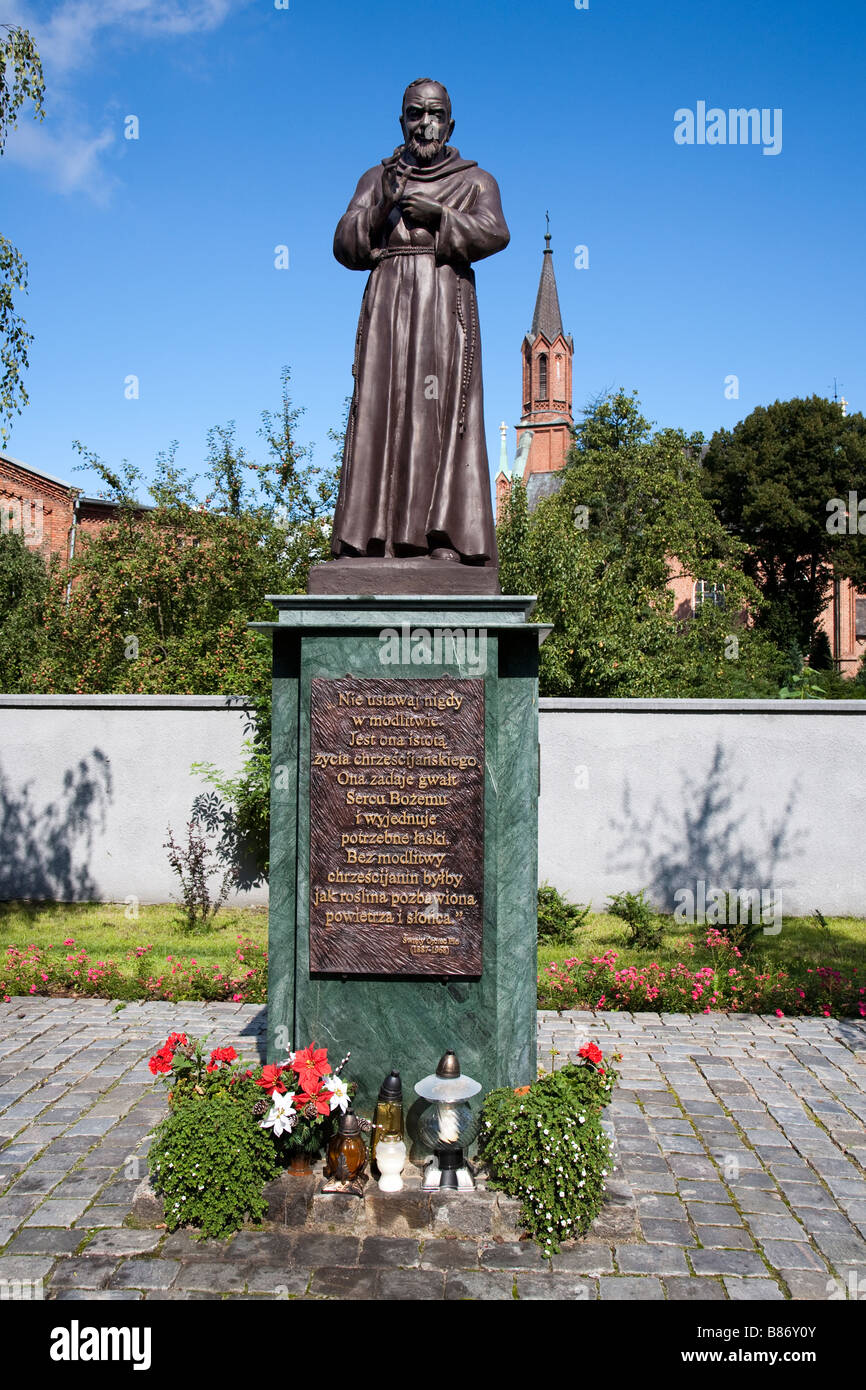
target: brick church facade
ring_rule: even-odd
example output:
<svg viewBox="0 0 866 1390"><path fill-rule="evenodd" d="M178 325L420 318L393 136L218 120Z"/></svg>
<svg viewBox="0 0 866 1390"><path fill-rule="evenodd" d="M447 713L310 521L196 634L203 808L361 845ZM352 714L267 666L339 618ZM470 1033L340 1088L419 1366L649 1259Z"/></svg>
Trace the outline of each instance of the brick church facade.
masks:
<svg viewBox="0 0 866 1390"><path fill-rule="evenodd" d="M521 345L522 383L522 412L516 428L517 449L514 465L509 470L506 424L500 425L502 440L500 464L494 483L497 521L515 476L522 476L531 512L542 499L558 489L574 435L573 400L573 337L564 333L549 233L546 233L540 278L532 324ZM845 676L855 676L866 649L866 596L859 594L848 579L832 580L828 600L819 622L827 636L836 668ZM669 584L675 595L675 614L681 620L693 615L702 603L718 599L709 585L685 572L672 557Z"/></svg>

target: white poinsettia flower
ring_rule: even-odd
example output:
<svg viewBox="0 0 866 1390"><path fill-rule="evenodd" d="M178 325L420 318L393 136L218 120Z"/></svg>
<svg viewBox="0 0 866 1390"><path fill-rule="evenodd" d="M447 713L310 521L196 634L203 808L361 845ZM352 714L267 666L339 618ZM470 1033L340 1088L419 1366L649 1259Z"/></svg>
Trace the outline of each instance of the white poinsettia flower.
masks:
<svg viewBox="0 0 866 1390"><path fill-rule="evenodd" d="M350 1100L346 1083L339 1076L333 1075L322 1079L322 1089L333 1092L330 1101L330 1110L333 1111L338 1108L345 1114Z"/></svg>
<svg viewBox="0 0 866 1390"><path fill-rule="evenodd" d="M272 1098L273 1106L266 1118L261 1121L261 1128L272 1128L274 1135L278 1137L285 1133L291 1133L298 1118L297 1113L293 1108L295 1093L286 1093L282 1095L274 1093Z"/></svg>

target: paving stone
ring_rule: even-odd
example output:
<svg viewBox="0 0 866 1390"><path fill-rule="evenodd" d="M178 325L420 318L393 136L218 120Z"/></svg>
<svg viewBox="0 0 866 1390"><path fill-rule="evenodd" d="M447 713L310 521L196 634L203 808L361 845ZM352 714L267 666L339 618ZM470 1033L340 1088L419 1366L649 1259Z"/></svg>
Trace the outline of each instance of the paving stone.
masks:
<svg viewBox="0 0 866 1390"><path fill-rule="evenodd" d="M419 1242L410 1238L371 1236L362 1241L359 1260L360 1266L391 1267L411 1268L419 1266L421 1258ZM472 1257L468 1263L475 1264L475 1245L470 1246Z"/></svg>
<svg viewBox="0 0 866 1390"><path fill-rule="evenodd" d="M712 1277L698 1277L679 1278L665 1278L664 1285L668 1299L674 1301L726 1301L726 1293L721 1283Z"/></svg>
<svg viewBox="0 0 866 1390"><path fill-rule="evenodd" d="M798 1269L817 1270L826 1271L826 1265L812 1247L804 1242L781 1240L762 1240L761 1249L764 1255L775 1268L784 1271Z"/></svg>
<svg viewBox="0 0 866 1390"><path fill-rule="evenodd" d="M744 1222L734 1206L729 1204L687 1201L688 1214L694 1223L704 1225L741 1226Z"/></svg>
<svg viewBox="0 0 866 1390"><path fill-rule="evenodd" d="M95 1205L87 1209L74 1223L76 1227L81 1229L110 1228L119 1228L123 1226L125 1219L128 1214L128 1208L100 1206Z"/></svg>
<svg viewBox="0 0 866 1390"><path fill-rule="evenodd" d="M831 1264L835 1265L838 1270L840 1266L849 1266L861 1267L866 1265L866 1242L856 1237L847 1237L830 1233L816 1232L813 1237L815 1243Z"/></svg>
<svg viewBox="0 0 866 1390"><path fill-rule="evenodd" d="M155 1259L135 1259L125 1260L119 1263L116 1271L110 1279L110 1287L150 1289L164 1289L171 1286L182 1267L179 1261Z"/></svg>
<svg viewBox="0 0 866 1390"><path fill-rule="evenodd" d="M383 1301L436 1300L443 1300L446 1276L445 1271L428 1269L379 1269L376 1288L376 1297Z"/></svg>
<svg viewBox="0 0 866 1390"><path fill-rule="evenodd" d="M785 1270L781 1276L789 1289L792 1299L813 1301L828 1299L842 1287L844 1296L844 1287L830 1277L829 1272L818 1273L813 1271Z"/></svg>
<svg viewBox="0 0 866 1390"><path fill-rule="evenodd" d="M640 1193L635 1196L639 1220L643 1223L645 1218L656 1218L676 1220L687 1220L686 1208L678 1197L664 1194L650 1193Z"/></svg>
<svg viewBox="0 0 866 1390"><path fill-rule="evenodd" d="M85 1198L78 1200L54 1200L48 1197L27 1220L26 1225L45 1227L54 1226L66 1228L72 1225L86 1210L89 1200Z"/></svg>
<svg viewBox="0 0 866 1390"><path fill-rule="evenodd" d="M518 1244L491 1245L482 1248L480 1262L481 1268L498 1269L549 1269L549 1263L539 1246L533 1241L525 1241Z"/></svg>
<svg viewBox="0 0 866 1390"><path fill-rule="evenodd" d="M769 1239L783 1241L803 1241L806 1236L804 1228L788 1214L760 1214L748 1213L745 1218L750 1229L757 1239L762 1241Z"/></svg>
<svg viewBox="0 0 866 1390"><path fill-rule="evenodd" d="M695 1228L699 1243L707 1248L716 1248L750 1250L754 1250L754 1242L745 1228L727 1225L696 1225Z"/></svg>
<svg viewBox="0 0 866 1390"><path fill-rule="evenodd" d="M468 1269L479 1265L479 1256L477 1243L468 1241L437 1239L424 1240L420 1261L421 1268L446 1269Z"/></svg>
<svg viewBox="0 0 866 1390"><path fill-rule="evenodd" d="M554 1272L573 1273L581 1273L589 1276L613 1273L613 1256L611 1250L603 1246L578 1244L574 1246L562 1248L558 1254L552 1257L551 1264Z"/></svg>
<svg viewBox="0 0 866 1390"><path fill-rule="evenodd" d="M750 1276L766 1276L766 1267L759 1254L747 1251L716 1249L691 1249L689 1255L696 1274L713 1274Z"/></svg>
<svg viewBox="0 0 866 1390"><path fill-rule="evenodd" d="M445 1301L475 1300L482 1301L492 1301L513 1300L515 1296L515 1274L495 1273L487 1271L463 1271L449 1270L445 1277Z"/></svg>
<svg viewBox="0 0 866 1390"><path fill-rule="evenodd" d="M118 1266L117 1258L85 1258L79 1255L61 1260L57 1263L51 1279L52 1288L69 1286L89 1290L103 1288Z"/></svg>
<svg viewBox="0 0 866 1390"><path fill-rule="evenodd" d="M761 1189L743 1189L735 1188L735 1197L737 1204L744 1213L789 1216L788 1210L779 1194Z"/></svg>
<svg viewBox="0 0 866 1390"><path fill-rule="evenodd" d="M515 1284L518 1298L523 1301L596 1301L598 1294L596 1280L567 1274L520 1272L515 1277Z"/></svg>
<svg viewBox="0 0 866 1390"><path fill-rule="evenodd" d="M7 1251L8 1255L29 1254L49 1254L55 1256L68 1254L81 1244L83 1237L82 1232L51 1228L24 1227L19 1232Z"/></svg>
<svg viewBox="0 0 866 1390"><path fill-rule="evenodd" d="M249 1293L269 1294L275 1298L302 1297L307 1291L312 1275L311 1271L287 1269L280 1266L264 1265L256 1265L253 1271L248 1274L247 1286Z"/></svg>
<svg viewBox="0 0 866 1390"><path fill-rule="evenodd" d="M105 1231L96 1234L83 1249L82 1255L87 1257L136 1255L154 1250L162 1238L163 1232L126 1229L114 1231Z"/></svg>
<svg viewBox="0 0 866 1390"><path fill-rule="evenodd" d="M243 1291L248 1277L253 1277L259 1267L242 1263L198 1261L183 1265L172 1286L181 1289L201 1290L219 1293L230 1291Z"/></svg>
<svg viewBox="0 0 866 1390"><path fill-rule="evenodd" d="M688 1269L683 1251L674 1246L644 1245L617 1246L615 1250L615 1259L620 1274L625 1275L647 1274L656 1275L687 1275Z"/></svg>
<svg viewBox="0 0 866 1390"><path fill-rule="evenodd" d="M687 1222L650 1219L642 1217L640 1221L641 1229L645 1239L649 1243L666 1244L677 1246L692 1246L696 1244L695 1238Z"/></svg>
<svg viewBox="0 0 866 1390"><path fill-rule="evenodd" d="M324 1234L302 1231L295 1236L294 1243L295 1265L313 1268L324 1266L356 1266L359 1260L360 1242L357 1238L342 1235Z"/></svg>
<svg viewBox="0 0 866 1390"><path fill-rule="evenodd" d="M736 1301L779 1301L784 1300L784 1294L778 1285L768 1278L740 1278L729 1276L725 1276L723 1281L730 1299Z"/></svg>
<svg viewBox="0 0 866 1390"><path fill-rule="evenodd" d="M643 1301L647 1300L660 1301L664 1299L664 1293L659 1279L654 1277L632 1277L604 1276L599 1279L599 1296L602 1301L614 1300L627 1301Z"/></svg>

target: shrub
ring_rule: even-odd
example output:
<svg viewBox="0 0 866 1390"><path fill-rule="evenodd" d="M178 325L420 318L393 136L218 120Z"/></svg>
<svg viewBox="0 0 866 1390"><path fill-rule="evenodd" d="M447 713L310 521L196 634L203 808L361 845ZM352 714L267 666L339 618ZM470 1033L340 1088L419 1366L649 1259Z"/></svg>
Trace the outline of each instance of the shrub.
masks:
<svg viewBox="0 0 866 1390"><path fill-rule="evenodd" d="M583 924L591 911L591 904L585 906L568 902L554 887L545 883L538 889L538 942L543 944L569 946L573 944L575 933Z"/></svg>
<svg viewBox="0 0 866 1390"><path fill-rule="evenodd" d="M223 866L222 876L214 896L211 895L210 880L221 868L219 861L211 863L211 849L199 823L193 818L187 825L187 843L185 847L176 845L172 829L168 827L168 838L163 847L168 850L169 863L180 880L186 928L189 932L206 931L228 896L234 876L233 868Z"/></svg>
<svg viewBox="0 0 866 1390"><path fill-rule="evenodd" d="M609 900L608 911L626 922L628 929L627 943L639 949L657 949L662 943L662 924L645 897L646 890L642 889L638 894L623 892L617 894Z"/></svg>
<svg viewBox="0 0 866 1390"><path fill-rule="evenodd" d="M561 1242L586 1232L602 1206L606 1178L613 1165L611 1144L600 1123L601 1110L609 1103L618 1074L605 1062L599 1049L590 1043L580 1050L582 1065L568 1064L529 1086L493 1090L484 1101L478 1149L491 1174L491 1185L521 1200L521 1224L547 1255L558 1252Z"/></svg>
<svg viewBox="0 0 866 1390"><path fill-rule="evenodd" d="M252 1119L247 1097L218 1091L207 1099L191 1098L182 1099L158 1128L150 1154L150 1168L154 1189L164 1197L167 1229L171 1232L184 1225L198 1226L203 1236L220 1237L238 1229L246 1217L259 1221L267 1210L262 1188L276 1175L276 1161L272 1137Z"/></svg>

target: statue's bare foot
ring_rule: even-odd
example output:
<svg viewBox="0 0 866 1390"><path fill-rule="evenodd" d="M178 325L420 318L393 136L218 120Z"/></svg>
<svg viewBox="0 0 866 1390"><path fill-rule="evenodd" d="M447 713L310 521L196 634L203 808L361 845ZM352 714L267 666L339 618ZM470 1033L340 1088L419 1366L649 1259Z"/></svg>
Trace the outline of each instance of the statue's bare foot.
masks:
<svg viewBox="0 0 866 1390"><path fill-rule="evenodd" d="M431 559L455 562L460 563L460 557L457 551L451 548L443 547L439 547L430 552Z"/></svg>

